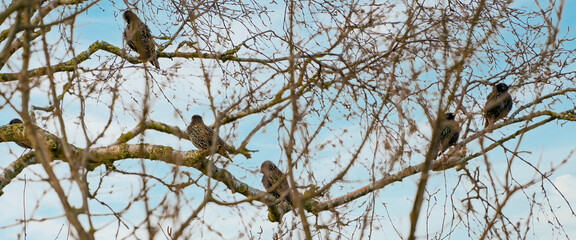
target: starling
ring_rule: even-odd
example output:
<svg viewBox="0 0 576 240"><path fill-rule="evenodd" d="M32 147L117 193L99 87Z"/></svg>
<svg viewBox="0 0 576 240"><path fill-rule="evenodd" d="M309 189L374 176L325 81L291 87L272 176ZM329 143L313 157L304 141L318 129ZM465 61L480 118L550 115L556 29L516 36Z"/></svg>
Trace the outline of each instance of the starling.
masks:
<svg viewBox="0 0 576 240"><path fill-rule="evenodd" d="M129 10L124 12L123 17L127 24L123 35L125 40L130 48L135 51L139 54L139 59L143 61L150 61L150 63L158 69L160 68L157 54L155 50L155 45L151 35L151 32L147 25L142 22L132 11Z"/></svg>
<svg viewBox="0 0 576 240"><path fill-rule="evenodd" d="M441 128L438 147L440 152L442 153L451 146L456 144L458 140L460 132L460 128L458 122L455 121L455 116L453 113L447 112L444 117L440 124L440 130Z"/></svg>
<svg viewBox="0 0 576 240"><path fill-rule="evenodd" d="M287 179L283 176L285 176L279 169L275 164L268 160L263 162L261 166L261 172L263 173L262 182L265 189L278 199L282 200L286 200L290 206L293 206L292 202L292 198L290 188ZM284 177L283 181L278 186L273 189L272 188L278 181L282 179Z"/></svg>
<svg viewBox="0 0 576 240"><path fill-rule="evenodd" d="M513 101L511 96L508 91L509 86L504 83L499 83L494 86L492 91L487 97L487 101L484 109L485 123L485 127L493 124L497 121L507 116L511 109L513 105Z"/></svg>
<svg viewBox="0 0 576 240"><path fill-rule="evenodd" d="M16 119L12 119L9 123L9 125L16 124L21 124L23 123L22 120L15 118ZM29 146L22 141L15 141L17 145L18 145L24 148L33 148Z"/></svg>
<svg viewBox="0 0 576 240"><path fill-rule="evenodd" d="M191 124L187 127L187 131L190 136L190 139L194 146L200 150L208 150L213 146L214 132L213 130L204 124L202 117L198 115L194 115L191 119ZM229 156L226 143L217 135L216 144L217 150L220 155L231 160L230 156Z"/></svg>

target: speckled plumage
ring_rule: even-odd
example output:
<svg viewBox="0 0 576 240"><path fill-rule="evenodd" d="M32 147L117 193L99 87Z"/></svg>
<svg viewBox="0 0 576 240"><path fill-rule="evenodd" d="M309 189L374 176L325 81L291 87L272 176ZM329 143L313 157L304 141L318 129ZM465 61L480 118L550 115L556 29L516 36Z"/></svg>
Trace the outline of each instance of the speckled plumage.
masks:
<svg viewBox="0 0 576 240"><path fill-rule="evenodd" d="M443 119L440 124L440 134L438 148L441 153L442 153L451 146L456 144L458 140L461 129L458 122L455 121L455 115L449 112L445 114Z"/></svg>
<svg viewBox="0 0 576 240"><path fill-rule="evenodd" d="M513 105L513 101L511 96L508 91L509 86L504 83L499 83L494 86L492 91L487 97L486 104L484 108L485 126L486 127L493 124L497 121L507 116L511 110Z"/></svg>
<svg viewBox="0 0 576 240"><path fill-rule="evenodd" d="M279 199L283 198L287 201L290 206L292 206L292 197L287 179L285 177L281 184L272 190L272 188L284 175L275 164L268 160L263 162L261 166L261 172L263 173L262 182L264 188L274 196Z"/></svg>
<svg viewBox="0 0 576 240"><path fill-rule="evenodd" d="M155 48L154 41L152 37L151 32L147 25L142 22L132 11L129 10L124 12L123 17L127 24L123 35L125 40L130 48L135 51L139 54L139 59L143 61L148 61L154 66L158 69L160 68L157 54Z"/></svg>
<svg viewBox="0 0 576 240"><path fill-rule="evenodd" d="M22 120L15 118L16 119L12 119L9 123L9 125L16 124L22 124L23 122ZM15 143L21 147L26 148L31 148L31 147L24 143L25 142L19 141L15 141Z"/></svg>
<svg viewBox="0 0 576 240"><path fill-rule="evenodd" d="M204 124L202 117L198 115L194 115L191 119L191 122L187 129L188 134L190 135L190 139L194 146L200 150L209 150L213 146L214 132L213 130ZM218 135L216 144L218 149L218 153L222 156L231 160L231 159L228 153L227 145Z"/></svg>

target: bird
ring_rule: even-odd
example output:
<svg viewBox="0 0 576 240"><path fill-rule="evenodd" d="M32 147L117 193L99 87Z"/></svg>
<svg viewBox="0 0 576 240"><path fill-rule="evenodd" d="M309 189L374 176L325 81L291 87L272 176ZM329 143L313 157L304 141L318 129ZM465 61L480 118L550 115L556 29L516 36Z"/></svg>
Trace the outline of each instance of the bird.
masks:
<svg viewBox="0 0 576 240"><path fill-rule="evenodd" d="M511 110L513 105L513 101L511 96L508 91L509 87L506 83L499 83L494 85L491 93L487 96L487 100L484 108L485 126L486 127L493 124L497 121L507 116Z"/></svg>
<svg viewBox="0 0 576 240"><path fill-rule="evenodd" d="M260 171L263 173L262 182L263 186L268 192L281 201L285 200L290 206L293 206L292 196L288 182L284 174L275 164L268 160L267 160L262 163ZM283 181L279 185L275 187L273 186L276 184L283 178L284 177Z"/></svg>
<svg viewBox="0 0 576 240"><path fill-rule="evenodd" d="M31 147L23 142L24 141L15 141L15 143L21 147L26 148L32 149L31 148L33 147ZM23 121L17 118L12 119L9 123L9 125L16 124L22 124L23 122Z"/></svg>
<svg viewBox="0 0 576 240"><path fill-rule="evenodd" d="M206 150L210 149L213 145L214 135L214 131L210 128L204 124L202 117L199 115L194 115L191 119L190 125L187 127L187 131L190 136L190 139L194 146L200 150ZM216 136L216 145L218 153L222 156L232 161L228 153L227 144L218 136Z"/></svg>
<svg viewBox="0 0 576 240"><path fill-rule="evenodd" d="M440 134L438 146L440 153L442 153L451 146L455 145L457 143L459 136L461 130L459 124L455 119L455 114L449 112L444 115L444 119L440 122Z"/></svg>
<svg viewBox="0 0 576 240"><path fill-rule="evenodd" d="M152 38L151 32L147 25L140 20L136 14L129 10L124 12L123 17L127 24L123 34L125 40L130 48L135 51L139 54L139 59L143 61L148 61L154 66L158 69L160 68L154 42Z"/></svg>

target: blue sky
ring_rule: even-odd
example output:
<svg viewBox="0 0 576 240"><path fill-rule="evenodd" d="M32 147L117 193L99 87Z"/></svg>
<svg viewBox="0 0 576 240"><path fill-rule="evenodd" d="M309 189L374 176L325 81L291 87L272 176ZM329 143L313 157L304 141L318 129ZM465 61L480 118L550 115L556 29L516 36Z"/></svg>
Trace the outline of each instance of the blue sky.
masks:
<svg viewBox="0 0 576 240"><path fill-rule="evenodd" d="M177 72L182 80L166 77L169 71L152 72L155 82L152 88L154 99L151 103L150 118L183 129L193 114L202 114L206 123L210 124L215 120L206 98L206 92L199 67L200 61L210 67L217 104L230 102L230 92L242 87L224 84L247 80L227 78L222 81L218 64L231 65L203 59L186 60L162 58L160 62L162 68ZM86 75L87 85L96 84L102 89L96 98L90 99L86 119L95 133L102 129L108 117L108 98L106 88L120 82L122 87L121 104L115 112L116 116L108 132L96 145L101 146L109 144L122 132L133 129L139 118L141 95L145 88L142 69L126 62L121 73L108 78L98 75ZM544 170L566 158L571 159L550 177L572 205L576 207L576 191L570 187L576 178L576 162L570 154L576 147L571 140L576 129L575 123L554 122L528 133L521 139L520 148L530 152L520 154L529 162ZM227 235L221 236L196 221L190 228L197 238L216 239L222 237L229 239L240 237L239 232L255 234L263 229L264 239L268 239L279 226L266 220L267 209L261 202L242 203L239 208L210 205L201 214L202 222ZM381 226L374 234L373 238L397 239L406 237L409 227L409 215L419 174L363 197L367 199L374 198L371 208L380 215L372 224ZM125 6L102 2L78 18L75 31L78 52L98 39L122 47L123 21L120 14ZM244 182L261 189L259 167L261 162L268 159L277 162L284 158L277 135L279 124L274 122L254 137L248 148L260 150L249 159L237 155L227 169ZM453 217L454 212L441 206L451 199L450 192L461 173L451 169L444 172L434 172L429 182L430 204L437 207L430 209L428 226L421 220L419 227L419 236L424 237L427 228L434 233L442 227L441 217ZM44 217L56 217L61 215L61 207L54 193L46 190L49 184L37 180L45 174L40 166L31 166L19 177L36 180L27 184L25 201L27 216ZM121 208L141 184L139 177L113 173L105 178L99 197L115 208ZM313 172L321 184L331 180L332 170L342 168L333 163L335 158L346 162L353 152L328 146L305 167L300 165L298 181L307 182L307 173ZM5 194L0 199L0 209L7 217L0 219L0 226L7 226L22 218L23 181L14 181L4 190ZM68 227L64 218L60 217L53 220L29 224L27 239L55 238L56 229L64 228L59 238L63 240ZM369 183L371 172L363 166L358 166L347 175L344 182L330 190L329 197L335 197ZM78 129L79 102L70 96L63 105L66 111L63 116L70 121L67 130L71 141L79 146L85 145L83 134ZM569 236L576 236L576 217L565 212L566 204L546 181L544 186L558 215ZM260 115L243 118L237 125L225 125L220 131L225 135L236 134L227 140L237 146L260 119ZM345 141L356 142L359 138L355 131L366 122L351 124L336 116L333 126L350 129L346 134L339 129L322 132L319 138L325 140L341 137ZM189 141L148 130L145 143L166 144L183 151L195 149ZM149 172L162 179L171 179L174 172L187 171L198 179L197 170L190 168L179 168L156 161L144 161ZM521 221L526 215L527 198L518 193L504 210L514 221ZM188 204L179 212L184 219L199 203L204 191L197 186L190 186L184 192ZM503 176L510 156L498 148L487 156L498 177ZM560 35L574 36L575 16L567 13L576 8L574 1L569 1L565 7ZM360 199L337 209L350 218L359 217L371 203ZM552 236L547 221L552 217L546 209L536 208L540 220L532 223L539 236ZM13 143L0 144L0 154L11 157L0 162L0 167L5 167L24 151ZM116 222L110 217L95 217L97 226L105 226L98 236L115 236ZM521 180L533 177L533 170L516 158L512 171L515 178ZM141 170L140 160L129 159L115 164L118 169L134 172ZM135 207L122 219L135 225L144 217L142 207ZM241 196L218 187L217 196L227 201L242 200ZM31 105L44 106L48 103L43 91L34 91ZM120 59L104 52L100 52L84 65L89 66L110 57L118 63ZM278 4L268 6L278 12L271 28L281 28L283 8ZM0 122L6 123L17 115L10 108L2 108ZM0 228L0 235L14 237L23 230L19 227ZM157 185L152 192L152 203L161 201L166 189ZM479 158L469 162L468 169L485 171L485 163ZM545 202L539 183L522 193L530 196L535 194ZM517 107L530 97L524 92L512 92ZM361 223L354 222L342 230L346 235L358 238L354 233ZM70 183L64 184L73 203L78 203L78 193ZM91 189L97 186L98 177L105 174L105 169L101 168L92 173ZM366 154L360 158L365 165L388 160L380 156L377 160ZM467 230L460 226L452 235L453 239L467 238ZM59 129L52 121L38 123L55 134ZM423 117L416 120L424 133L429 132L428 121ZM91 206L94 212L110 214L106 208L95 202ZM68 167L60 162L56 167L61 176L67 176ZM460 200L470 186L458 188L454 201ZM503 128L504 133L514 132L522 127L522 123ZM327 222L333 221L333 214L324 211L319 217ZM248 33L238 30L235 37L241 41ZM166 27L150 26L154 35ZM504 144L513 149L519 138ZM285 224L291 225L292 214L286 214ZM161 222L164 229L177 223ZM166 93L174 107L164 99L162 91ZM424 205L421 219L425 218L428 209ZM576 45L570 41L565 48L574 49ZM171 197L168 201L179 203L182 199ZM56 49L57 55L64 55L65 49ZM418 163L420 156L416 154L411 163ZM200 176L199 185L205 184L206 178ZM225 231L231 226L237 226L237 231ZM15 84L5 84L3 88L14 88ZM490 136L501 137L500 130ZM468 147L475 150L478 145L472 143ZM572 107L569 102L557 106ZM171 20L161 12L158 16ZM132 230L120 227L120 232ZM174 108L183 112L181 117ZM315 218L311 216L309 221L314 222ZM400 232L398 236L392 226ZM216 50L227 49L219 46ZM276 81L284 81L281 76ZM376 173L377 178L384 173ZM139 138L130 142L137 143Z"/></svg>

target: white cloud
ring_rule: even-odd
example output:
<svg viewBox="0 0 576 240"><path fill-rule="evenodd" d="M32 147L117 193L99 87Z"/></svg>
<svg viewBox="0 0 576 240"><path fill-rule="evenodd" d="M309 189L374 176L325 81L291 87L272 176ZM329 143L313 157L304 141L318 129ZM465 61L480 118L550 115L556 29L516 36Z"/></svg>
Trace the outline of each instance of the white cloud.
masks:
<svg viewBox="0 0 576 240"><path fill-rule="evenodd" d="M562 194L568 201L570 203L576 207L576 189L574 186L576 182L576 176L568 174L564 174L564 175L559 176L553 181L556 186Z"/></svg>

